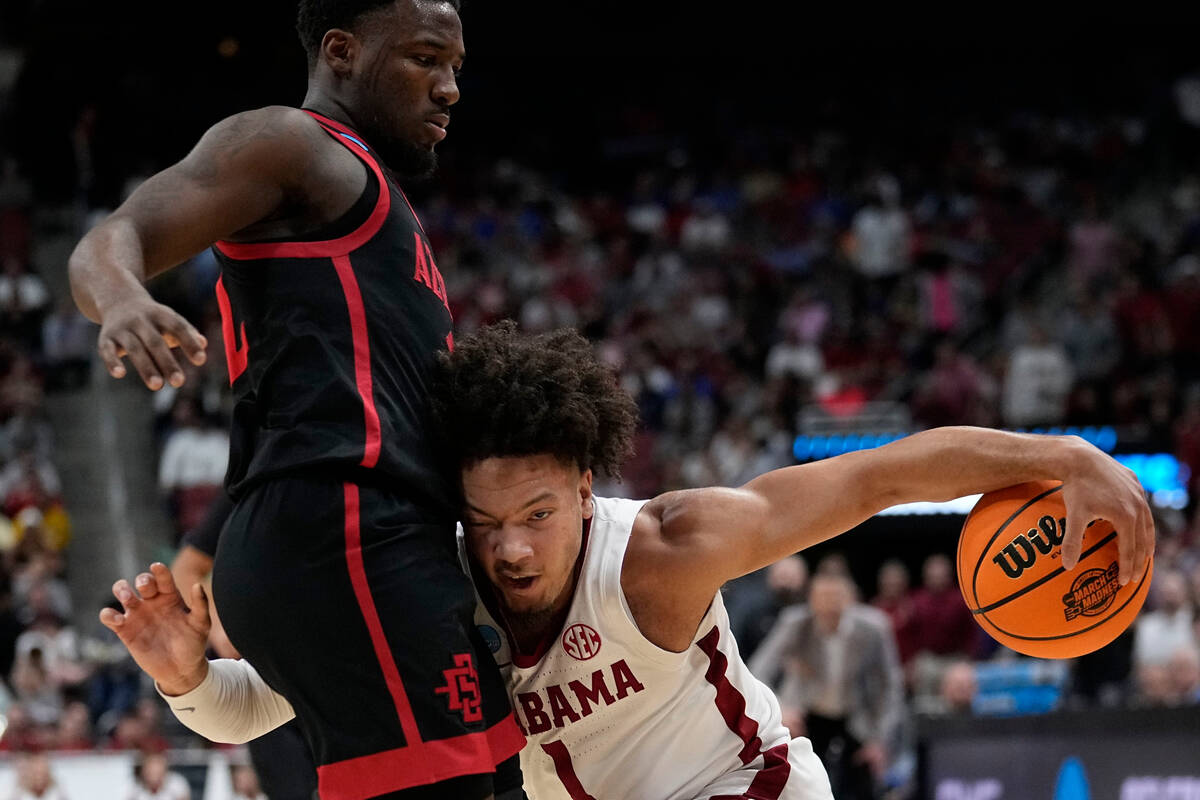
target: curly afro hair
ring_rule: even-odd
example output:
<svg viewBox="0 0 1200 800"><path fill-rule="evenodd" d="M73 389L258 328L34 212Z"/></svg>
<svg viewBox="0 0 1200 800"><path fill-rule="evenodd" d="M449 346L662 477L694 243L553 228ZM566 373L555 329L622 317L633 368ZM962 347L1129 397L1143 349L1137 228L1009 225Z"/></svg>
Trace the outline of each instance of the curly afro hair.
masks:
<svg viewBox="0 0 1200 800"><path fill-rule="evenodd" d="M455 342L453 353L444 353L434 379L433 406L439 430L461 465L469 465L488 458L550 454L583 470L591 469L619 479L620 466L632 452L632 436L639 420L633 399L619 386L614 372L597 357L588 341L574 330L562 329L535 336L519 335L515 322L505 321L481 329Z"/></svg>

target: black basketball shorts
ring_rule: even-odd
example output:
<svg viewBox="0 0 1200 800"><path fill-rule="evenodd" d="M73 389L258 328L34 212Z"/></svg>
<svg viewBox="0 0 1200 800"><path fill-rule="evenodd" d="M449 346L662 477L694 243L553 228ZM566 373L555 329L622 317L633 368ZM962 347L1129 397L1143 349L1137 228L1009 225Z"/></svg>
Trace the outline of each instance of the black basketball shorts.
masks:
<svg viewBox="0 0 1200 800"><path fill-rule="evenodd" d="M449 781L456 798L484 797L491 792L494 766L515 755L524 743L492 656L473 625L474 593L457 560L452 527L433 523L402 496L373 486L292 477L267 481L251 490L235 507L220 538L213 571L213 599L232 642L265 680L291 702L316 762L320 796L324 800L364 800Z"/></svg>

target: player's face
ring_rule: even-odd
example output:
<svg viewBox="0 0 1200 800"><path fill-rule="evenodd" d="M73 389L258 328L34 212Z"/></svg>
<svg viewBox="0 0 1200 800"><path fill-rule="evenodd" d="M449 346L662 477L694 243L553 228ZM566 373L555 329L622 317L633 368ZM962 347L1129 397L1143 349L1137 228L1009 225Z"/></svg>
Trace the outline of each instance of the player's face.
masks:
<svg viewBox="0 0 1200 800"><path fill-rule="evenodd" d="M456 76L465 56L461 22L457 13L449 3L432 0L398 0L372 29L363 35L362 71L356 75L358 85L353 93L354 119L363 135L392 170L406 177L427 177L436 166L435 146L445 137L451 108L460 99Z"/></svg>
<svg viewBox="0 0 1200 800"><path fill-rule="evenodd" d="M549 455L486 459L463 471L463 486L466 505L463 522L469 549L495 587L505 610L529 626L547 623L569 603L574 591L575 568L581 549L583 520L592 516L591 473L563 463Z"/></svg>

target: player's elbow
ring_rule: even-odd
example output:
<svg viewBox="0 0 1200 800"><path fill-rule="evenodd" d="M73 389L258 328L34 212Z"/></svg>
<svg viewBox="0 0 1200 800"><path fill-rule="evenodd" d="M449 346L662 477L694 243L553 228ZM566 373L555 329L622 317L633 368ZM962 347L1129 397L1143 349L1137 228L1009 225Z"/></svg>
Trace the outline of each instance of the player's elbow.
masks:
<svg viewBox="0 0 1200 800"><path fill-rule="evenodd" d="M92 299L90 285L89 260L85 253L87 245L86 238L77 245L68 261L68 275L72 298L80 312L92 322L98 324L102 324L102 319Z"/></svg>

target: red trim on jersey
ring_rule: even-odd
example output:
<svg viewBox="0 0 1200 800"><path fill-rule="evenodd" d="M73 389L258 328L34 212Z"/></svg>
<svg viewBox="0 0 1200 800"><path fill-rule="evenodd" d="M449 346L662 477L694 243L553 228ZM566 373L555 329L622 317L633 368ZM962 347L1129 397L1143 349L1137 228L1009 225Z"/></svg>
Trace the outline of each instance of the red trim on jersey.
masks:
<svg viewBox="0 0 1200 800"><path fill-rule="evenodd" d="M248 344L246 340L245 322L240 326L240 348L235 342L235 325L230 300L223 284L223 275L220 275L215 285L215 289L222 325L222 335L227 363L230 383L232 387L237 378L243 374L248 366Z"/></svg>
<svg viewBox="0 0 1200 800"><path fill-rule="evenodd" d="M371 370L370 349L366 315L360 289L348 256L333 258L333 263L343 290L351 322L354 356L356 384L363 406L365 425L364 455L359 465L371 469L378 463L381 447L381 424L373 397L373 382Z"/></svg>
<svg viewBox="0 0 1200 800"><path fill-rule="evenodd" d="M494 764L497 765L520 752L526 744L526 738L516 719L515 712L510 712L505 718L485 731Z"/></svg>
<svg viewBox="0 0 1200 800"><path fill-rule="evenodd" d="M325 126L332 128L339 132L353 135L365 144L365 139L359 135L356 131L343 123L308 109L301 109L306 113Z"/></svg>
<svg viewBox="0 0 1200 800"><path fill-rule="evenodd" d="M356 599L370 635L376 656L393 700L405 739L411 745L422 740L398 670L373 599L365 570L361 544L359 494L358 485L351 483L344 483L345 511L345 552L348 570Z"/></svg>
<svg viewBox="0 0 1200 800"><path fill-rule="evenodd" d="M369 168L375 176L379 185L379 195L372 213L364 223L354 231L337 239L307 242L275 242L241 243L218 241L214 245L223 255L236 260L247 260L277 258L330 258L347 254L363 245L380 230L390 210L391 196L389 185L374 158L363 146L336 133L336 129L343 128L352 135L357 136L352 130L329 121L327 131L333 139L357 155ZM307 112L315 118L320 116Z"/></svg>
<svg viewBox="0 0 1200 800"><path fill-rule="evenodd" d="M304 109L308 114L316 119L324 125L333 129L338 132L347 134L355 137L366 144L365 139L359 135L356 131L346 125L307 109ZM423 226L415 210L404 191L401 187L397 187L401 195L413 216L422 234L429 238L425 233Z"/></svg>
<svg viewBox="0 0 1200 800"><path fill-rule="evenodd" d="M763 746L758 734L758 723L746 715L746 699L727 677L728 659L718 648L719 630L715 625L697 644L711 661L705 677L716 689L715 703L722 717L731 731L739 737L745 745L738 755L743 764L748 764L756 758Z"/></svg>
<svg viewBox="0 0 1200 800"><path fill-rule="evenodd" d="M764 761L763 767L755 776L745 793L738 795L727 795L713 796L708 800L778 800L787 784L791 768L788 758L788 743L785 742L763 753Z"/></svg>
<svg viewBox="0 0 1200 800"><path fill-rule="evenodd" d="M317 767L319 796L325 800L363 800L392 792L446 780L463 775L492 772L495 765L516 754L525 743L514 718L512 713L499 723L486 730L450 738L416 743L408 746Z"/></svg>
<svg viewBox="0 0 1200 800"><path fill-rule="evenodd" d="M585 791L574 770L569 753L561 740L555 740L541 745L542 749L552 758L557 776L570 796L571 800L596 800Z"/></svg>

